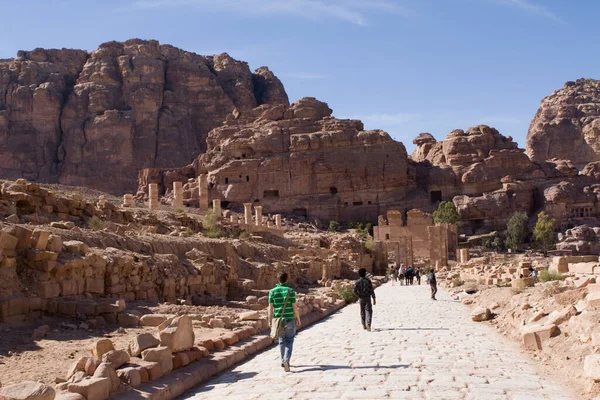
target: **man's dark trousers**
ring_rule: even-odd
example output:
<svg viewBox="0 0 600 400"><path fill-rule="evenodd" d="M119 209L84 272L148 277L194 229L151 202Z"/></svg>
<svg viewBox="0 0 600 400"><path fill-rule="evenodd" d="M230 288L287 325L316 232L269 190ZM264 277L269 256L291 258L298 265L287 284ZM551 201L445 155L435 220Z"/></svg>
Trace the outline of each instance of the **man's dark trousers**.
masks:
<svg viewBox="0 0 600 400"><path fill-rule="evenodd" d="M431 285L430 283L431 291L431 298L434 300L437 292L437 283L432 283Z"/></svg>
<svg viewBox="0 0 600 400"><path fill-rule="evenodd" d="M371 326L372 316L372 307L371 298L369 297L364 299L362 298L359 299L361 317L361 321L364 328L370 327Z"/></svg>

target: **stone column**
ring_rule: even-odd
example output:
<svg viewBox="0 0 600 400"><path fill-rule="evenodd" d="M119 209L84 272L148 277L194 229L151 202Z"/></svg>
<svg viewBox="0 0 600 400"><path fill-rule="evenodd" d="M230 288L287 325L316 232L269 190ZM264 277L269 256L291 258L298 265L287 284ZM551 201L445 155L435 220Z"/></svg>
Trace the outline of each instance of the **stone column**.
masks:
<svg viewBox="0 0 600 400"><path fill-rule="evenodd" d="M199 197L199 208L201 212L208 212L209 201L208 186L207 174L202 174L198 177Z"/></svg>
<svg viewBox="0 0 600 400"><path fill-rule="evenodd" d="M122 206L125 207L133 207L134 203L134 196L131 194L125 194L123 197L123 202Z"/></svg>
<svg viewBox="0 0 600 400"><path fill-rule="evenodd" d="M238 224L238 216L235 214L231 214L230 217L230 222L233 224Z"/></svg>
<svg viewBox="0 0 600 400"><path fill-rule="evenodd" d="M271 221L267 221L267 227L268 229L272 229L272 225Z"/></svg>
<svg viewBox="0 0 600 400"><path fill-rule="evenodd" d="M158 210L159 206L158 193L158 185L155 183L151 184L149 184L149 209L152 210Z"/></svg>
<svg viewBox="0 0 600 400"><path fill-rule="evenodd" d="M244 203L244 223L247 225L252 225L252 203Z"/></svg>
<svg viewBox="0 0 600 400"><path fill-rule="evenodd" d="M463 248L459 250L460 257L460 262L463 263L467 263L469 260L469 249L465 248Z"/></svg>
<svg viewBox="0 0 600 400"><path fill-rule="evenodd" d="M283 230L282 223L282 216L280 214L276 214L278 215L275 215L275 220L276 228L281 230L282 228Z"/></svg>
<svg viewBox="0 0 600 400"><path fill-rule="evenodd" d="M219 199L214 199L213 202L213 212L218 216L216 217L221 218L222 214L221 204L221 200Z"/></svg>
<svg viewBox="0 0 600 400"><path fill-rule="evenodd" d="M182 182L173 182L173 194L174 192L173 207L176 208L182 208L183 206L183 193Z"/></svg>
<svg viewBox="0 0 600 400"><path fill-rule="evenodd" d="M262 206L255 206L255 223L258 227L262 226L262 218L263 220L262 213Z"/></svg>

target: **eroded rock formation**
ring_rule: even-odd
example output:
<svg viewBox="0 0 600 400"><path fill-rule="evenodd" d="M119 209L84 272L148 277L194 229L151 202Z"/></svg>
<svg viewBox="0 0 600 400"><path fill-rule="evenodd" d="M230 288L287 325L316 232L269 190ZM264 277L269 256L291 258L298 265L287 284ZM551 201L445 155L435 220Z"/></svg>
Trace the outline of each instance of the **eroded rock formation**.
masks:
<svg viewBox="0 0 600 400"><path fill-rule="evenodd" d="M202 173L208 173L211 199L220 199L228 206L240 207L247 202L258 202L270 213L285 212L320 218L325 220L374 219L387 207L403 205L409 192L415 188L414 180L409 177L408 159L404 145L393 140L387 133L377 130L365 131L362 122L354 120L341 120L331 117L332 110L324 103L312 98L304 98L291 105L265 105L231 115L224 125L211 131L207 140L208 150L190 166L178 171L143 171L139 191L147 191L147 182L160 183L166 189L172 179L194 178Z"/></svg>
<svg viewBox="0 0 600 400"><path fill-rule="evenodd" d="M209 131L220 125L231 112L249 110L261 104L289 104L283 85L266 67L259 68L253 75L246 63L235 60L226 54L215 56L202 56L152 41L134 39L124 42L109 42L90 53L78 50L47 50L21 51L14 60L0 60L0 175L5 178L27 178L31 180L89 186L119 194L134 189L139 169L152 167L169 168L187 164L206 149L206 137Z"/></svg>
<svg viewBox="0 0 600 400"><path fill-rule="evenodd" d="M589 79L581 79L567 82L563 88L554 92L549 96L543 99L540 107L531 123L527 137L527 153L532 160L540 162L553 158L559 158L568 159L578 166L582 167L592 161L600 161L600 81Z"/></svg>

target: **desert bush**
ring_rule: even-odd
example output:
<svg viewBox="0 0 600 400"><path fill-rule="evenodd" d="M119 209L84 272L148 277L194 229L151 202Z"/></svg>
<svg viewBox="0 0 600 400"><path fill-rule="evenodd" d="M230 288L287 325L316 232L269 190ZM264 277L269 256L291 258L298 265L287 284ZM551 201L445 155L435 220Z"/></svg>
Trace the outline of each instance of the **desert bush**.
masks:
<svg viewBox="0 0 600 400"><path fill-rule="evenodd" d="M459 287L465 284L465 281L463 280L459 277L455 277L452 281L452 287Z"/></svg>
<svg viewBox="0 0 600 400"><path fill-rule="evenodd" d="M101 220L98 216L94 216L93 217L89 219L87 224L89 229L96 231L104 229L106 225L105 221Z"/></svg>
<svg viewBox="0 0 600 400"><path fill-rule="evenodd" d="M222 236L221 230L218 224L218 216L213 211L209 211L205 216L203 222L203 235L210 238L217 238Z"/></svg>
<svg viewBox="0 0 600 400"><path fill-rule="evenodd" d="M526 237L528 233L528 219L527 215L523 212L515 212L512 216L508 222L507 226L507 230L506 243L507 247L515 251L519 251L521 250Z"/></svg>
<svg viewBox="0 0 600 400"><path fill-rule="evenodd" d="M460 221L460 217L458 213L456 208L452 202L442 201L438 206L438 208L434 211L432 215L435 223L441 223L456 224Z"/></svg>
<svg viewBox="0 0 600 400"><path fill-rule="evenodd" d="M336 221L330 221L329 224L328 230L331 232L339 232L340 230L340 223Z"/></svg>
<svg viewBox="0 0 600 400"><path fill-rule="evenodd" d="M180 214L185 213L185 208L183 207L176 207L175 210L176 213Z"/></svg>
<svg viewBox="0 0 600 400"><path fill-rule="evenodd" d="M246 231L241 231L238 237L241 240L249 240L251 237L251 235Z"/></svg>
<svg viewBox="0 0 600 400"><path fill-rule="evenodd" d="M491 246L494 250L499 251L500 251L504 249L504 245L503 240L499 237L497 237L491 242Z"/></svg>
<svg viewBox="0 0 600 400"><path fill-rule="evenodd" d="M547 269L546 269L539 271L538 280L541 282L547 282L551 281L564 280L565 278L563 275L556 271L551 271Z"/></svg>
<svg viewBox="0 0 600 400"><path fill-rule="evenodd" d="M554 231L555 219L550 217L549 215L544 212L540 212L538 215L538 219L534 228L534 232L533 233L535 246L540 250L546 255L548 250L554 249L556 242L556 235Z"/></svg>
<svg viewBox="0 0 600 400"><path fill-rule="evenodd" d="M358 298L354 292L352 287L350 286L341 286L339 287L338 287L337 291L340 297L344 300L346 304L350 304L355 302L358 301Z"/></svg>
<svg viewBox="0 0 600 400"><path fill-rule="evenodd" d="M364 244L365 249L370 252L374 252L376 249L376 242L372 239L368 239Z"/></svg>

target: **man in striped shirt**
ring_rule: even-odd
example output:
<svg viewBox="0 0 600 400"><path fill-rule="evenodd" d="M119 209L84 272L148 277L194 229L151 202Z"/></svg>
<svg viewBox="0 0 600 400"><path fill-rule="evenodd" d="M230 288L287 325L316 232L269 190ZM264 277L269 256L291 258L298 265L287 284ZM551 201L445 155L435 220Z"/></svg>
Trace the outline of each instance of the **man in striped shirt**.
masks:
<svg viewBox="0 0 600 400"><path fill-rule="evenodd" d="M284 334L279 339L279 343L281 355L281 364L286 372L290 372L290 359L292 354L294 338L296 333L296 329L301 326L301 322L296 300L295 291L289 287L287 282L288 274L284 272L279 275L279 283L269 293L268 301L269 303L269 323L271 324L274 318L283 317Z"/></svg>

